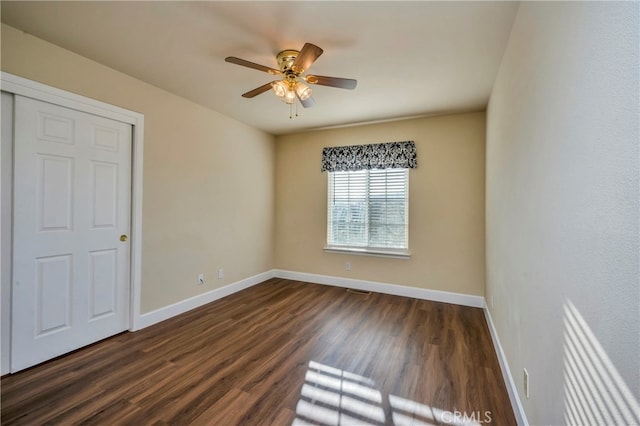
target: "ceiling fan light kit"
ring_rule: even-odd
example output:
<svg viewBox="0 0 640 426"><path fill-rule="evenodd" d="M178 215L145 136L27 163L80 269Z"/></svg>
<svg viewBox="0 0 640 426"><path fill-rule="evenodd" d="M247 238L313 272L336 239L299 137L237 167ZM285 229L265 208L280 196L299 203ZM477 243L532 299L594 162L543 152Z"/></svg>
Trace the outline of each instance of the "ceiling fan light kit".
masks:
<svg viewBox="0 0 640 426"><path fill-rule="evenodd" d="M352 79L302 74L312 65L323 52L322 48L306 42L301 51L289 49L282 51L276 55L279 70L234 57L227 57L224 61L265 72L271 75L281 75L282 79L271 82L243 94L244 98L252 98L271 89L282 101L290 106L290 118L292 118L291 107L296 104L296 98L306 108L313 106L315 102L312 97L312 89L305 83L354 90L358 82Z"/></svg>
<svg viewBox="0 0 640 426"><path fill-rule="evenodd" d="M288 104L293 104L298 97L301 102L307 100L311 96L312 92L311 88L303 83L295 80L286 80L275 81L270 83L275 94L284 102Z"/></svg>

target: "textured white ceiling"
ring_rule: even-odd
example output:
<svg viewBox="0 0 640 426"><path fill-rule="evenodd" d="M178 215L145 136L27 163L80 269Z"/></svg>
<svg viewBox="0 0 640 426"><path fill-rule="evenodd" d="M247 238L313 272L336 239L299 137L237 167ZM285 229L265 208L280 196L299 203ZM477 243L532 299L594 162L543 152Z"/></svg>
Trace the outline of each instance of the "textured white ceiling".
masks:
<svg viewBox="0 0 640 426"><path fill-rule="evenodd" d="M325 127L417 116L484 109L519 5L514 2L363 2L247 2L13 2L2 0L2 22L270 133L280 134ZM354 91L313 85L316 106L308 109L298 108L299 116L289 120L289 108L270 91L251 99L241 98L241 94L274 79L268 74L224 62L226 56L235 56L277 69L275 54L284 49L300 49L306 41L324 48L324 53L308 71L314 74L358 79L358 86Z"/></svg>

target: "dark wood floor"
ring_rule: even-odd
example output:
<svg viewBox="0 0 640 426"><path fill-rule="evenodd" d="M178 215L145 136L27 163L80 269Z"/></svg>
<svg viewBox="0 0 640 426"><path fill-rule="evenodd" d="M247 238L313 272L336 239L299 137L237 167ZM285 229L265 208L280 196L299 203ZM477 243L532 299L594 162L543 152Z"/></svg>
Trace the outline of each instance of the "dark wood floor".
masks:
<svg viewBox="0 0 640 426"><path fill-rule="evenodd" d="M348 292L344 289L278 279L274 279L136 333L124 333L52 361L1 379L1 424L165 424L244 425L339 424L384 425L462 424L463 416L481 424L516 425L483 314L481 309L380 294L365 295Z"/></svg>

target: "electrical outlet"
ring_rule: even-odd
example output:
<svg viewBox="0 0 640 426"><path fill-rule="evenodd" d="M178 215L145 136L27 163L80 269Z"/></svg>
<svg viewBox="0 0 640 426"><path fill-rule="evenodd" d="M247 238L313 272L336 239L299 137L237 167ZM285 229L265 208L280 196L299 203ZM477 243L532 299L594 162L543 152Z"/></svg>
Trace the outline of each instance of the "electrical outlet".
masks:
<svg viewBox="0 0 640 426"><path fill-rule="evenodd" d="M529 375L527 369L523 369L524 375L524 390L526 398L529 399Z"/></svg>
<svg viewBox="0 0 640 426"><path fill-rule="evenodd" d="M351 269L351 264L350 262L346 262L345 265L345 269L346 271L350 271Z"/></svg>
<svg viewBox="0 0 640 426"><path fill-rule="evenodd" d="M198 276L198 283L199 285L203 285L205 283L204 274L202 273L201 272Z"/></svg>
<svg viewBox="0 0 640 426"><path fill-rule="evenodd" d="M224 275L224 271L221 267L220 269L218 269L217 273L218 279L223 279Z"/></svg>

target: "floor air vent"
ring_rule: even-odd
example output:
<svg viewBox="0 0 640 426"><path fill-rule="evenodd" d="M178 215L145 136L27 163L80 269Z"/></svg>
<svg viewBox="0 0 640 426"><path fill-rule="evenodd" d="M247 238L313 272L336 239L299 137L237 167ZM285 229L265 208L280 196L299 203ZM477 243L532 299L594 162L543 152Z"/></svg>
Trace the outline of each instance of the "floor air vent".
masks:
<svg viewBox="0 0 640 426"><path fill-rule="evenodd" d="M348 288L347 291L347 292L359 294L364 295L370 295L371 293L370 291L366 291L362 290Z"/></svg>

